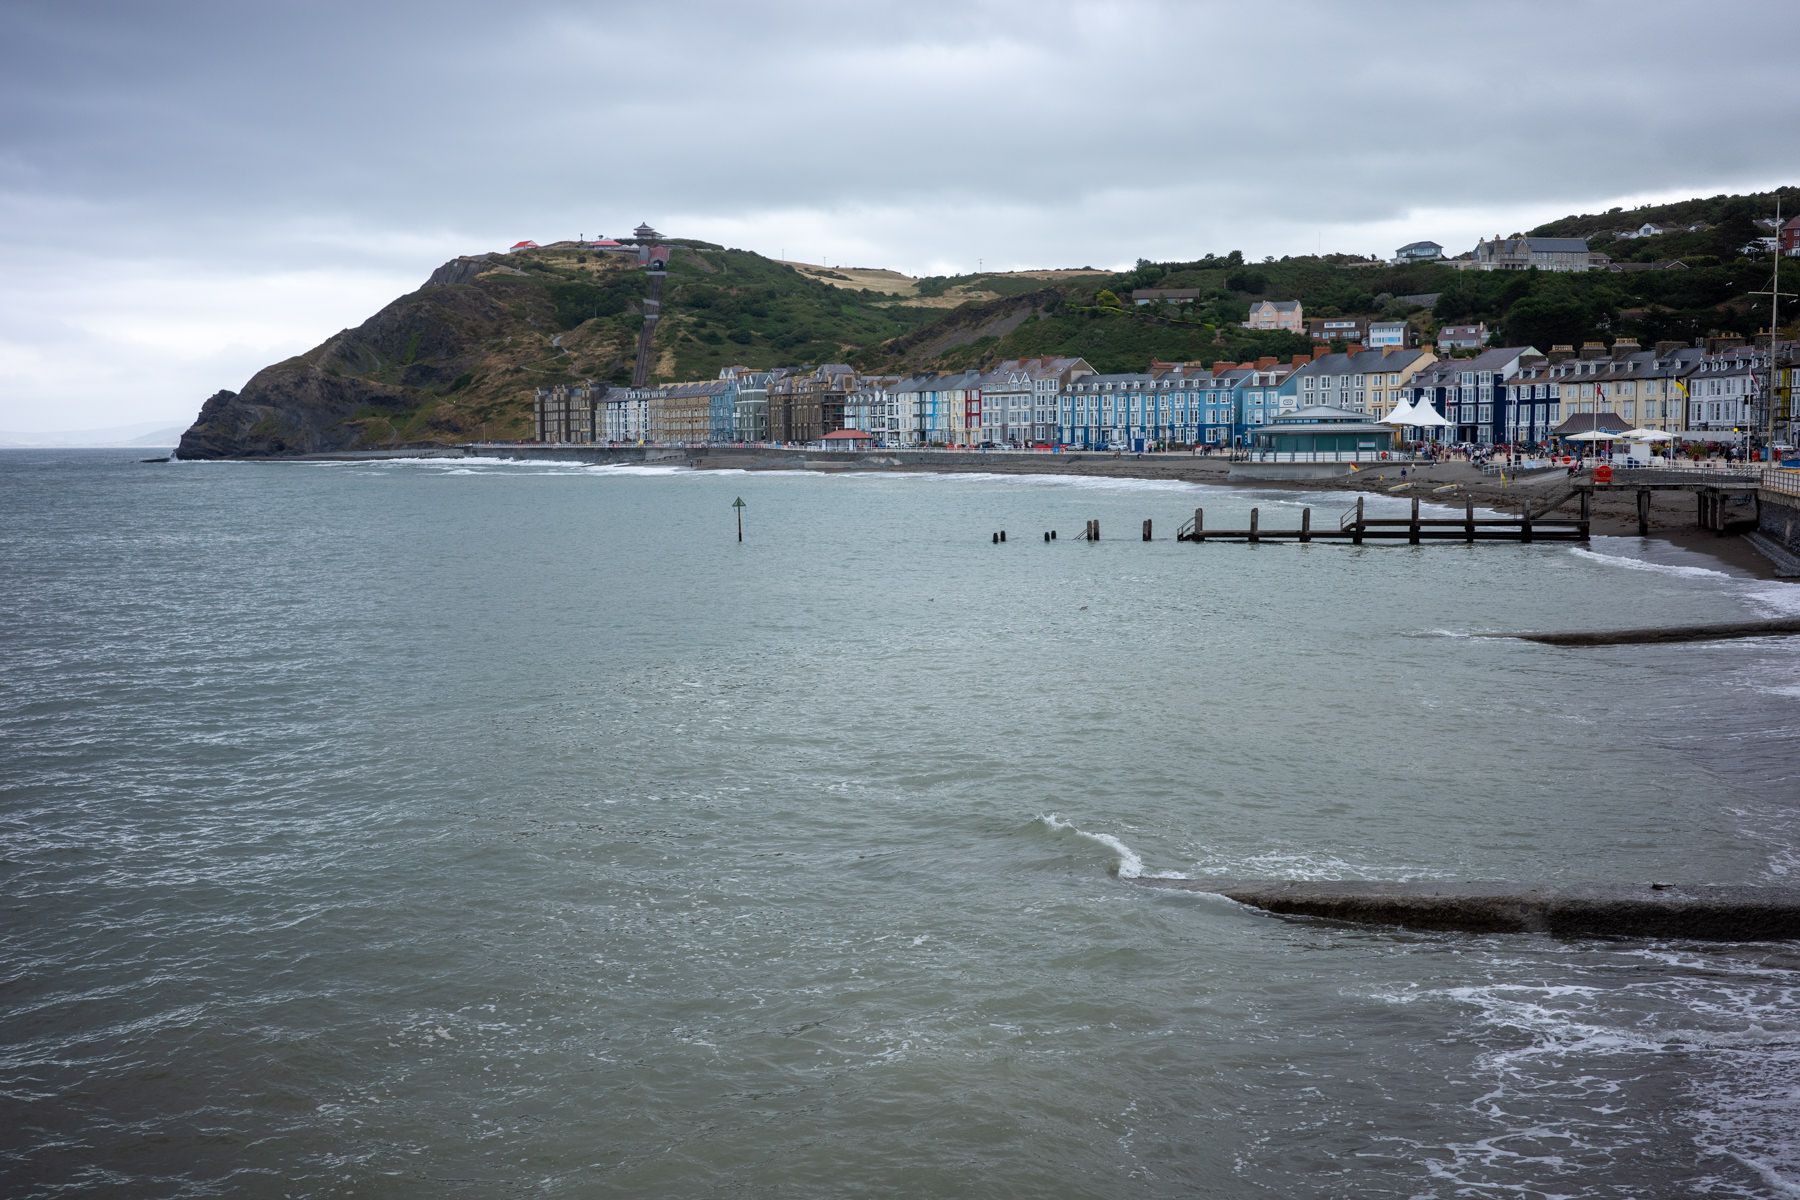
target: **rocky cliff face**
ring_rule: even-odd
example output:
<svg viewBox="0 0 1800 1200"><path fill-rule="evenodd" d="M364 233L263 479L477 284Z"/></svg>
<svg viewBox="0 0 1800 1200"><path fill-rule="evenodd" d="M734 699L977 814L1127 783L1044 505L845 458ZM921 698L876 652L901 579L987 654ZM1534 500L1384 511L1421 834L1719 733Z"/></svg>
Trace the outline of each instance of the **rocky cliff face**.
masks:
<svg viewBox="0 0 1800 1200"><path fill-rule="evenodd" d="M310 352L259 371L240 392L220 391L209 398L176 449L181 458L280 456L476 437L496 416L489 392L470 386L482 375L521 371L517 359L552 354L553 314L542 289L512 279L476 281L486 259L456 259L437 270L425 287L395 301L357 328L341 332ZM528 375L507 383L509 396L534 385Z"/></svg>

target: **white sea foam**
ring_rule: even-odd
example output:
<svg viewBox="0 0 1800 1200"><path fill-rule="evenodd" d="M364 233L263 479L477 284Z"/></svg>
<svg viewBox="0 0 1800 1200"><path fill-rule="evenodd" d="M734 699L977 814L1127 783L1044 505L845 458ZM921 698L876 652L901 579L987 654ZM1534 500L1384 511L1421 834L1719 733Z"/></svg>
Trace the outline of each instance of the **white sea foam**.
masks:
<svg viewBox="0 0 1800 1200"><path fill-rule="evenodd" d="M1185 875L1173 872L1145 872L1145 865L1141 857L1121 840L1113 835L1086 831L1052 813L1040 815L1037 819L1051 830L1061 832L1066 831L1095 842L1112 850L1119 856L1116 873L1119 877L1128 879L1139 878L1184 879Z"/></svg>
<svg viewBox="0 0 1800 1200"><path fill-rule="evenodd" d="M1685 577L1707 577L1727 579L1734 578L1729 573L1705 567L1658 563L1622 556L1608 554L1583 548L1571 548L1570 553L1574 555L1611 566Z"/></svg>
<svg viewBox="0 0 1800 1200"><path fill-rule="evenodd" d="M1746 598L1753 604L1774 616L1782 616L1800 614L1800 584L1777 583L1764 587L1759 587L1746 593Z"/></svg>
<svg viewBox="0 0 1800 1200"><path fill-rule="evenodd" d="M468 456L430 456L348 460L344 465L401 466L425 466L442 468L538 466L568 466L567 460L508 458L472 455Z"/></svg>
<svg viewBox="0 0 1800 1200"><path fill-rule="evenodd" d="M1214 485L1167 479L1149 479L1075 475L1051 473L1016 473L981 471L912 471L880 475L885 479L902 479L955 480L985 483L999 483L1035 487L1059 487L1090 490L1134 492L1146 491L1221 494L1224 490Z"/></svg>
<svg viewBox="0 0 1800 1200"><path fill-rule="evenodd" d="M1544 1133L1591 1156L1667 1135L1667 1117L1640 1119L1631 1096L1677 1078L1675 1126L1694 1130L1699 1178L1683 1181L1695 1194L1800 1196L1800 1032L1795 1017L1800 975L1785 958L1651 946L1628 952L1595 983L1479 984L1422 992L1407 990L1384 998L1410 1005L1436 998L1473 1011L1482 1052L1474 1065L1487 1090L1471 1101L1476 1112L1507 1129L1499 1135L1448 1146L1453 1158L1435 1163L1433 1173L1469 1186L1495 1187L1494 1173L1530 1167L1502 1144L1542 1145ZM1743 1176L1711 1165L1722 1161L1736 1164L1754 1177L1759 1190L1746 1192ZM1651 964L1652 975L1645 977L1632 959Z"/></svg>
<svg viewBox="0 0 1800 1200"><path fill-rule="evenodd" d="M643 463L645 464L621 463L619 464L594 464L585 466L583 470L585 474L640 476L664 476L682 474L695 474L695 469L684 465Z"/></svg>

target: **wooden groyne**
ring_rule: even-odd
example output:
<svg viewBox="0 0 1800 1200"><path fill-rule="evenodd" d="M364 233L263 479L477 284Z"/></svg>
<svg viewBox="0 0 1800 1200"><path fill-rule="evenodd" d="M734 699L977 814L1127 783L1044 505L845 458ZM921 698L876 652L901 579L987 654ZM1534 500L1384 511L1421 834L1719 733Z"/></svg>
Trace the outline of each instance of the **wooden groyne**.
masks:
<svg viewBox="0 0 1800 1200"><path fill-rule="evenodd" d="M1146 886L1216 894L1271 913L1434 930L1749 941L1800 938L1800 886L1661 884L1548 887L1502 882L1428 883L1357 881L1216 881L1139 878L1131 881Z"/></svg>
<svg viewBox="0 0 1800 1200"><path fill-rule="evenodd" d="M1419 497L1413 497L1410 516L1395 518L1367 517L1363 497L1358 497L1355 506L1342 514L1335 528L1314 528L1311 507L1303 508L1299 527L1285 529L1262 526L1259 508L1251 509L1247 528L1207 528L1204 509L1196 507L1193 518L1178 529L1177 540L1190 542L1229 541L1256 543L1267 541L1337 541L1360 545L1370 541L1404 541L1414 546L1426 542L1515 542L1588 540L1590 532L1590 514L1584 497L1579 517L1551 518L1533 513L1529 507L1516 517L1476 517L1472 498L1466 501L1462 517L1439 518L1422 516Z"/></svg>
<svg viewBox="0 0 1800 1200"><path fill-rule="evenodd" d="M1618 630L1526 632L1492 635L1536 642L1548 645L1579 647L1690 642L1795 634L1800 634L1800 617L1784 617L1750 621L1701 625L1644 627Z"/></svg>

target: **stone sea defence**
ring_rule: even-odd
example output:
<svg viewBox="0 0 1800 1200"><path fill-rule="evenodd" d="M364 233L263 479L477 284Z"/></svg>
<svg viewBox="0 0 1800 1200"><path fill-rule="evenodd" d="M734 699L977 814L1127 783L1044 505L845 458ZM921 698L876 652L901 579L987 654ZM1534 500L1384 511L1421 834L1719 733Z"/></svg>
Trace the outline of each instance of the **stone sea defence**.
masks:
<svg viewBox="0 0 1800 1200"><path fill-rule="evenodd" d="M1562 936L1609 936L1722 940L1790 939L1800 937L1800 886L1670 884L1609 884L1550 887L1503 882L1251 881L1138 878L1131 881L1146 886L1216 894L1272 913L1435 930L1540 933Z"/></svg>
<svg viewBox="0 0 1800 1200"><path fill-rule="evenodd" d="M1527 632L1499 635L1554 646L1579 647L1686 642L1800 634L1800 617L1783 617L1748 621L1694 625L1641 627L1615 630Z"/></svg>

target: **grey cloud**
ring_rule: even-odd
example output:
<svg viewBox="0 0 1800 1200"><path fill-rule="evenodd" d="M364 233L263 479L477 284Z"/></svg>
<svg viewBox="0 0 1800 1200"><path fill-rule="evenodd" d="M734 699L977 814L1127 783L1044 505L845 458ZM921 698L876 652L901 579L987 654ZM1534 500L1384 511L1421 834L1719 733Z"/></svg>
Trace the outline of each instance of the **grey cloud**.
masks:
<svg viewBox="0 0 1800 1200"><path fill-rule="evenodd" d="M158 5L22 0L0 10L0 213L30 217L0 232L0 266L107 239L117 255L221 273L336 266L420 279L447 246L468 250L680 217L701 238L715 225L770 253L763 234L852 249L883 265L1110 262L1238 248L1253 256L1312 250L1321 229L1354 231L1344 249L1386 249L1391 227L1419 209L1468 214L1467 227L1491 232L1501 213L1536 211L1540 220L1635 193L1708 192L1766 182L1800 159L1800 131L1769 118L1766 97L1787 94L1789 74L1772 38L1723 36L1716 5L1680 2L1342 4L1327 0L1275 4L986 2L555 4L194 3ZM1729 14L1739 30L1768 29L1790 0L1749 0Z"/></svg>

